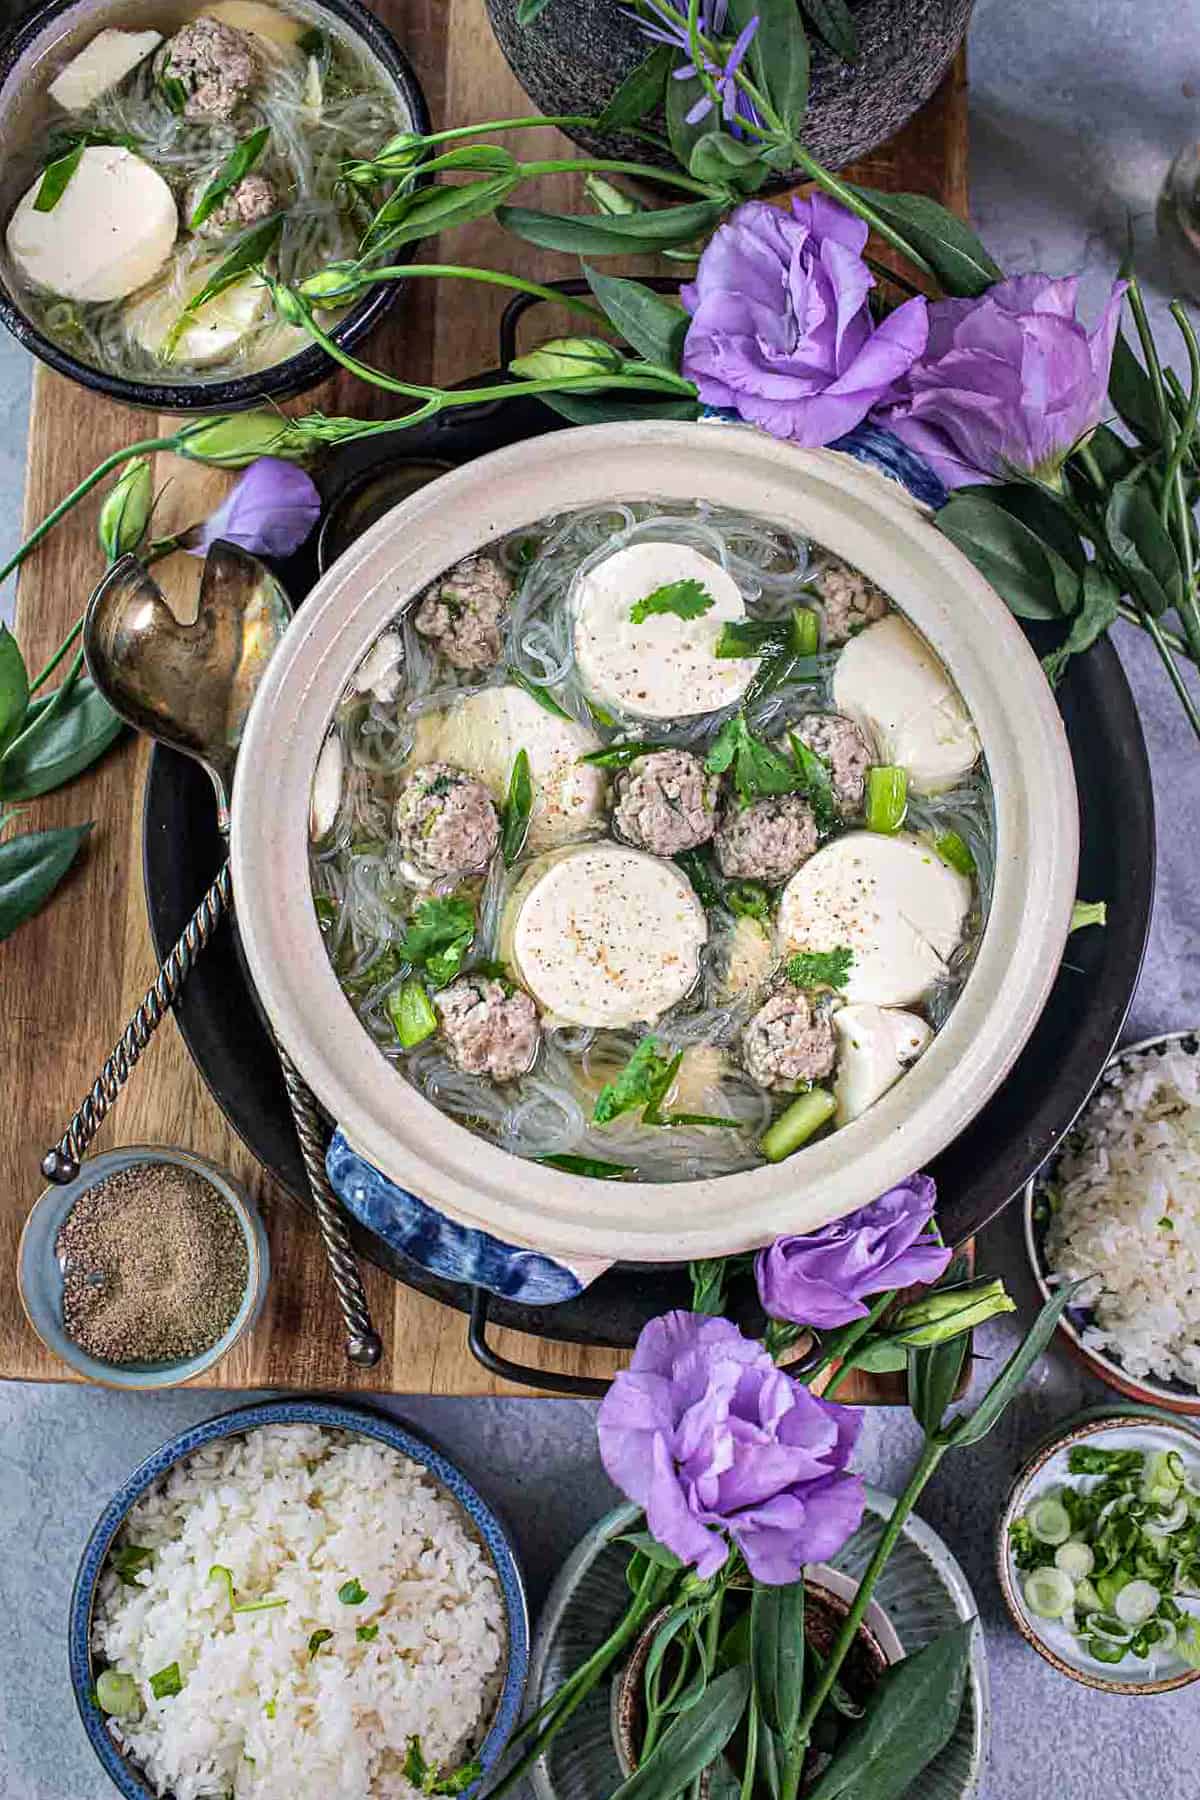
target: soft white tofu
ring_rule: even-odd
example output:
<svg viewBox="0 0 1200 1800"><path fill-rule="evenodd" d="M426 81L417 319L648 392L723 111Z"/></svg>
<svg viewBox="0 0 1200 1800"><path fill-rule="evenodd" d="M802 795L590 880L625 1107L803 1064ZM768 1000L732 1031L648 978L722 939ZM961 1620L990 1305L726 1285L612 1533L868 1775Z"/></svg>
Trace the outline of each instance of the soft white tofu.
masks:
<svg viewBox="0 0 1200 1800"><path fill-rule="evenodd" d="M250 272L193 312L171 348L170 363L203 366L226 359L265 318L269 309L269 291L257 272ZM130 311L129 324L133 335L152 356L162 354L188 300L201 289L222 260L218 255L198 263L191 273L181 296L177 289L162 287L146 297Z"/></svg>
<svg viewBox="0 0 1200 1800"><path fill-rule="evenodd" d="M84 111L102 96L116 86L163 41L162 34L155 30L137 31L106 29L98 33L64 68L47 89L49 97L65 110L75 113Z"/></svg>
<svg viewBox="0 0 1200 1800"><path fill-rule="evenodd" d="M833 1089L837 1104L836 1123L842 1126L863 1113L888 1091L925 1049L934 1035L928 1023L917 1014L860 1003L843 1006L831 1018L838 1041L838 1059Z"/></svg>
<svg viewBox="0 0 1200 1800"><path fill-rule="evenodd" d="M569 601L574 621L574 648L581 677L591 697L632 716L649 719L671 719L706 713L738 702L759 667L758 658L717 659L714 647L725 623L745 619L745 605L737 582L718 562L683 544L647 541L623 547L575 578ZM663 587L681 581L698 581L714 602L701 616L686 619L670 612L652 614L635 624L630 615L634 605Z"/></svg>
<svg viewBox="0 0 1200 1800"><path fill-rule="evenodd" d="M402 640L398 632L390 631L383 634L372 647L354 672L351 685L353 691L362 694L370 694L377 700L388 702L395 698L401 681L403 649Z"/></svg>
<svg viewBox="0 0 1200 1800"><path fill-rule="evenodd" d="M527 841L529 851L545 850L584 836L596 828L604 809L606 786L602 770L578 762L581 756L601 748L598 737L582 724L551 714L523 689L507 685L483 689L442 712L424 715L417 720L413 762L446 761L466 770L486 786L497 804L503 803L515 755L523 748L528 754L535 798Z"/></svg>
<svg viewBox="0 0 1200 1800"><path fill-rule="evenodd" d="M689 882L672 863L608 841L571 850L554 859L514 897L515 918L511 930L511 951L518 973L544 1013L554 1022L614 1028L652 1022L689 992L698 978L700 953L707 939L706 915Z"/></svg>
<svg viewBox="0 0 1200 1800"><path fill-rule="evenodd" d="M214 4L204 6L199 16L210 18L284 48L296 49L302 36L311 28L307 22L261 0L219 0Z"/></svg>
<svg viewBox="0 0 1200 1800"><path fill-rule="evenodd" d="M971 882L946 865L925 842L907 834L887 835L865 831L846 834L827 843L786 884L780 898L777 927L781 953L829 951L845 947L853 951L853 961L843 993L847 1002L869 1002L879 1006L907 1006L922 998L942 973L961 939L972 898Z"/></svg>
<svg viewBox="0 0 1200 1800"><path fill-rule="evenodd" d="M344 756L341 741L336 733L330 733L322 747L314 776L310 799L310 836L315 843L328 835L335 822L341 800L344 765Z"/></svg>
<svg viewBox="0 0 1200 1800"><path fill-rule="evenodd" d="M7 227L7 250L31 283L72 300L99 302L125 298L155 278L172 252L178 225L176 205L169 186L150 164L121 146L87 146L56 206L44 213L34 209L41 176L21 199Z"/></svg>
<svg viewBox="0 0 1200 1800"><path fill-rule="evenodd" d="M851 639L841 653L834 672L833 697L836 710L854 719L877 745L883 762L905 768L912 790L934 795L952 787L973 769L982 748L974 725L944 666L927 644L901 616L892 613Z"/></svg>

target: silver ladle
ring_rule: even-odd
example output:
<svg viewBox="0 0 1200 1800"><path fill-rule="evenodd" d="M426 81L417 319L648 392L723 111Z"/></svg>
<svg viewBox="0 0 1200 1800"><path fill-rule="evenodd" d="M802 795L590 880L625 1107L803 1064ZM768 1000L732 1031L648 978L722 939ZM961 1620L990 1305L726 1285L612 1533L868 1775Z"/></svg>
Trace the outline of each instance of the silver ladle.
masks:
<svg viewBox="0 0 1200 1800"><path fill-rule="evenodd" d="M112 708L135 729L195 760L209 775L216 799L218 828L228 839L229 801L243 728L258 684L292 617L285 591L261 562L235 546L217 541L205 558L196 621L181 626L152 577L132 554L110 567L91 597L85 617L83 643L89 674ZM41 1166L46 1179L63 1185L74 1179L89 1144L231 902L231 869L227 859L162 966L58 1144L46 1153ZM383 1351L373 1325L344 1215L327 1179L317 1101L280 1042L275 1041L325 1252L347 1330L347 1356L358 1366L375 1367Z"/></svg>

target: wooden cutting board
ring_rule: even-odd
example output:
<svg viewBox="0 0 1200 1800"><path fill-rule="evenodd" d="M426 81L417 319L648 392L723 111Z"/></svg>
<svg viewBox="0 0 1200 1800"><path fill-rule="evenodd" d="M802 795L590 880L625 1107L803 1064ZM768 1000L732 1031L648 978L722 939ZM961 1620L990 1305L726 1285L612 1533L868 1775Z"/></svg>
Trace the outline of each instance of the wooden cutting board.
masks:
<svg viewBox="0 0 1200 1800"><path fill-rule="evenodd" d="M0 1378L60 1379L69 1373L41 1345L24 1318L12 1272L21 1223L41 1188L39 1158L63 1129L154 973L141 881L141 802L149 746L130 737L81 780L29 807L23 822L30 829L94 820L86 852L47 908L0 948L0 1059L7 1096L0 1132ZM468 1355L464 1317L367 1270L370 1301L386 1344L384 1364L369 1374L350 1370L343 1355L341 1326L313 1222L265 1176L219 1114L172 1024L165 1023L98 1139L96 1149L127 1143L184 1145L231 1169L253 1194L269 1226L273 1272L267 1304L257 1329L205 1381L213 1387L351 1388L453 1394L509 1392ZM519 115L530 108L490 34L482 0L377 0L374 10L391 26L415 65L437 124ZM115 449L174 430L174 422L126 410L36 368L24 516L28 531L92 468ZM399 305L368 346L368 359L412 378L448 384L495 362L496 322L504 298L476 284L424 283ZM937 94L901 136L854 171L873 188L922 190L966 214L966 63L961 58ZM95 538L95 504L83 504L34 555L20 577L17 629L30 669L38 669L81 610L102 566ZM427 257L509 269L540 279L578 273L571 260L518 244L489 220L462 229ZM227 477L163 456L156 477L167 485L154 530L160 535L201 518L225 488ZM499 1350L547 1371L608 1375L622 1360L615 1354L498 1332ZM386 396L343 375L291 409L378 417L390 410ZM528 203L568 211L581 205L574 177L545 178ZM561 155L563 140L548 128L521 142L528 157Z"/></svg>

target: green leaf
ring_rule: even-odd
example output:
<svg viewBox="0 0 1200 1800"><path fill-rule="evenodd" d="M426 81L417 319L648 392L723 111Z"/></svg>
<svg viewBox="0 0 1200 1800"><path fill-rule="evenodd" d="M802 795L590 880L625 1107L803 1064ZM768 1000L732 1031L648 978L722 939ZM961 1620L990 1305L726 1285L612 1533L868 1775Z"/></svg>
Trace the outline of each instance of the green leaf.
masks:
<svg viewBox="0 0 1200 1800"><path fill-rule="evenodd" d="M733 1668L713 1681L696 1704L676 1718L638 1769L612 1793L611 1800L664 1800L685 1790L721 1752L732 1737L744 1713L750 1692L750 1671L743 1666Z"/></svg>
<svg viewBox="0 0 1200 1800"><path fill-rule="evenodd" d="M188 89L181 79L164 71L157 78L159 88L170 111L180 117L184 112L189 95Z"/></svg>
<svg viewBox="0 0 1200 1800"><path fill-rule="evenodd" d="M154 1559L154 1550L143 1546L127 1545L112 1554L109 1559L109 1565L122 1583L128 1585L141 1585L136 1582L136 1575L149 1568Z"/></svg>
<svg viewBox="0 0 1200 1800"><path fill-rule="evenodd" d="M855 185L851 190L928 261L949 294L961 297L978 297L1004 275L972 230L940 204L926 196L914 194L890 194Z"/></svg>
<svg viewBox="0 0 1200 1800"><path fill-rule="evenodd" d="M373 1642L378 1638L380 1626L376 1624L360 1625L356 1628L356 1640L360 1642Z"/></svg>
<svg viewBox="0 0 1200 1800"><path fill-rule="evenodd" d="M671 614L685 620L701 617L715 605L714 598L702 582L693 578L685 578L674 582L664 584L633 604L629 616L632 623L641 624L650 616Z"/></svg>
<svg viewBox="0 0 1200 1800"><path fill-rule="evenodd" d="M833 1759L809 1792L806 1800L899 1800L950 1739L960 1714L969 1660L972 1620L949 1631L920 1650L887 1667L870 1694L863 1717L851 1725Z"/></svg>
<svg viewBox="0 0 1200 1800"><path fill-rule="evenodd" d="M796 765L751 734L743 714L737 714L726 721L714 741L705 764L707 772L719 774L731 769L733 782L740 804L744 807L759 799L794 792L804 785L804 777Z"/></svg>
<svg viewBox="0 0 1200 1800"><path fill-rule="evenodd" d="M472 902L457 895L446 898L434 898L420 902L409 919L405 934L396 946L399 956L415 966L424 966L435 986L444 986L457 975L474 935L475 914Z"/></svg>
<svg viewBox="0 0 1200 1800"><path fill-rule="evenodd" d="M604 1084L597 1097L593 1111L593 1123L607 1124L624 1112L652 1102L671 1059L658 1054L657 1038L650 1034L640 1041L626 1064L613 1081Z"/></svg>
<svg viewBox="0 0 1200 1800"><path fill-rule="evenodd" d="M1105 525L1109 543L1134 595L1155 619L1177 602L1181 591L1181 576L1174 544L1141 480L1141 471L1117 483L1111 492L1105 514Z"/></svg>
<svg viewBox="0 0 1200 1800"><path fill-rule="evenodd" d="M35 212L46 213L52 211L61 199L81 160L85 146L84 142L79 142L62 156L48 165L43 174L33 205Z"/></svg>
<svg viewBox="0 0 1200 1800"><path fill-rule="evenodd" d="M931 1437L940 1429L944 1415L953 1398L966 1361L972 1334L967 1330L952 1338L923 1348L910 1348L907 1361L909 1406L927 1438Z"/></svg>
<svg viewBox="0 0 1200 1800"><path fill-rule="evenodd" d="M692 1311L709 1316L718 1316L724 1311L724 1300L727 1275L727 1264L724 1258L693 1260L689 1265L689 1276L692 1288Z"/></svg>
<svg viewBox="0 0 1200 1800"><path fill-rule="evenodd" d="M673 47L663 44L655 47L643 61L633 69L616 90L598 119L596 129L601 135L638 123L664 101L665 86L670 79L675 56Z"/></svg>
<svg viewBox="0 0 1200 1800"><path fill-rule="evenodd" d="M58 706L59 689L30 707L21 730L0 758L0 800L19 801L35 798L67 783L98 759L118 737L123 723L87 676L77 680Z"/></svg>
<svg viewBox="0 0 1200 1800"><path fill-rule="evenodd" d="M762 1716L770 1729L786 1742L794 1732L802 1701L805 1645L804 1610L805 1600L804 1577L788 1585L768 1586L756 1582L752 1591L750 1651L754 1690Z"/></svg>
<svg viewBox="0 0 1200 1800"><path fill-rule="evenodd" d="M761 188L769 172L758 145L737 140L721 129L711 129L699 138L692 149L687 169L695 179L724 190L731 199L748 196Z"/></svg>
<svg viewBox="0 0 1200 1800"><path fill-rule="evenodd" d="M16 736L26 715L29 701L28 676L23 656L14 636L4 624L0 622L0 751Z"/></svg>
<svg viewBox="0 0 1200 1800"><path fill-rule="evenodd" d="M177 1661L150 1675L150 1686L154 1698L160 1699L177 1695L182 1691L183 1682L179 1665Z"/></svg>
<svg viewBox="0 0 1200 1800"><path fill-rule="evenodd" d="M936 527L970 559L1001 596L1016 616L1028 619L1053 619L1061 617L1059 591L1051 561L1057 555L1014 515L974 490L954 495L935 517Z"/></svg>
<svg viewBox="0 0 1200 1800"><path fill-rule="evenodd" d="M92 828L92 821L82 826L19 834L0 844L0 941L4 940L39 910L71 867L85 838Z"/></svg>
<svg viewBox="0 0 1200 1800"><path fill-rule="evenodd" d="M633 214L618 218L592 215L560 215L526 208L501 205L495 209L499 223L518 237L539 247L583 256L626 255L686 243L718 222L723 209L719 203L705 201Z"/></svg>
<svg viewBox="0 0 1200 1800"><path fill-rule="evenodd" d="M809 801L819 830L825 832L835 829L840 822L840 811L833 788L832 773L826 760L813 750L789 728L787 735L798 777L797 786Z"/></svg>
<svg viewBox="0 0 1200 1800"><path fill-rule="evenodd" d="M677 161L683 170L689 167L692 151L700 140L711 128L711 114L690 125L686 116L707 91L697 76L684 81L676 81L673 77L667 81L665 108L669 141Z"/></svg>
<svg viewBox="0 0 1200 1800"><path fill-rule="evenodd" d="M851 64L857 60L859 48L856 26L844 0L801 0L802 9L821 38L844 61Z"/></svg>
<svg viewBox="0 0 1200 1800"><path fill-rule="evenodd" d="M1091 458L1097 465L1103 480L1109 488L1134 473L1142 464L1145 452L1121 439L1108 425L1100 425L1092 432L1085 443ZM1068 469L1075 478L1082 496L1090 502L1096 498L1097 489L1091 479L1072 460L1068 460Z"/></svg>
<svg viewBox="0 0 1200 1800"><path fill-rule="evenodd" d="M257 223L235 241L234 247L186 304L164 342L160 354L162 361L170 361L189 320L205 305L251 272L260 268L275 246L283 230L286 213L282 210Z"/></svg>
<svg viewBox="0 0 1200 1800"><path fill-rule="evenodd" d="M565 1153L548 1153L530 1159L568 1173L599 1180L624 1180L636 1173L631 1165L612 1163L602 1159Z"/></svg>
<svg viewBox="0 0 1200 1800"><path fill-rule="evenodd" d="M456 1796L461 1794L478 1781L484 1771L481 1761L476 1758L449 1772L442 1770L431 1781L427 1780L425 1791L432 1796Z"/></svg>
<svg viewBox="0 0 1200 1800"><path fill-rule="evenodd" d="M511 669L509 673L508 679L527 693L547 712L561 719L570 719L571 715L563 708L546 687L535 682L516 669Z"/></svg>
<svg viewBox="0 0 1200 1800"><path fill-rule="evenodd" d="M650 362L676 369L680 366L683 342L689 321L681 306L635 280L607 275L584 264L584 273L593 292L612 324L631 347Z"/></svg>
<svg viewBox="0 0 1200 1800"><path fill-rule="evenodd" d="M381 222L383 209L376 217L363 240L362 254L372 256L455 227L495 211L520 179L518 173L505 173L462 185L429 186L402 196L403 204L394 196L396 216L389 216L385 224Z"/></svg>
<svg viewBox="0 0 1200 1800"><path fill-rule="evenodd" d="M518 24L523 26L531 23L536 20L549 4L551 0L519 0L516 16Z"/></svg>
<svg viewBox="0 0 1200 1800"><path fill-rule="evenodd" d="M974 496L986 499L1006 510L1027 526L1034 535L1056 552L1068 569L1080 577L1088 561L1085 549L1065 507L1042 489L1023 482L960 487L956 492L957 496ZM1063 604L1064 613L1072 610L1071 605Z"/></svg>
<svg viewBox="0 0 1200 1800"><path fill-rule="evenodd" d="M600 750L586 753L577 758L578 763L597 767L623 769L642 756L661 753L671 747L666 744L640 740L636 740L608 746Z"/></svg>
<svg viewBox="0 0 1200 1800"><path fill-rule="evenodd" d="M1109 381L1109 396L1119 416L1139 440L1148 446L1159 447L1162 442L1162 427L1150 378L1138 360L1123 333L1119 331L1115 341Z"/></svg>
<svg viewBox="0 0 1200 1800"><path fill-rule="evenodd" d="M368 1597L367 1592L355 1577L346 1582L339 1588L337 1597L340 1603L346 1605L361 1605Z"/></svg>
<svg viewBox="0 0 1200 1800"><path fill-rule="evenodd" d="M908 1367L908 1347L890 1339L877 1339L868 1341L853 1348L847 1356L841 1360L843 1367L874 1374L899 1373Z"/></svg>
<svg viewBox="0 0 1200 1800"><path fill-rule="evenodd" d="M1028 1373L1051 1339L1061 1317L1083 1282L1074 1282L1064 1287L1044 1305L1024 1341L1014 1353L973 1412L961 1416L938 1434L939 1440L951 1448L967 1447L980 1441L996 1424Z"/></svg>
<svg viewBox="0 0 1200 1800"><path fill-rule="evenodd" d="M1089 564L1085 571L1082 585L1083 603L1072 622L1070 631L1059 648L1043 659L1043 666L1052 685L1057 683L1071 657L1086 651L1119 618L1120 589L1105 571L1095 564Z"/></svg>
<svg viewBox="0 0 1200 1800"><path fill-rule="evenodd" d="M189 229L195 231L208 219L219 204L253 168L269 140L270 126L263 126L253 132L235 148L217 170L199 198L189 220Z"/></svg>
<svg viewBox="0 0 1200 1800"><path fill-rule="evenodd" d="M522 853L528 833L534 798L529 755L523 747L518 752L512 765L502 817L501 850L505 866L512 866Z"/></svg>
<svg viewBox="0 0 1200 1800"><path fill-rule="evenodd" d="M610 394L587 395L580 393L542 393L538 397L543 404L572 423L583 425L642 419L673 419L693 421L699 416L699 401L681 395L678 400L670 399L657 400L642 396L634 391L622 391Z"/></svg>
<svg viewBox="0 0 1200 1800"><path fill-rule="evenodd" d="M826 952L799 952L790 957L784 966L788 980L798 987L809 989L820 987L839 989L846 985L854 960L854 953L850 948L842 947Z"/></svg>
<svg viewBox="0 0 1200 1800"><path fill-rule="evenodd" d="M755 78L790 133L799 135L806 115L809 85L809 48L795 0L730 0L730 28L742 29L756 15L760 23L748 51L748 63Z"/></svg>

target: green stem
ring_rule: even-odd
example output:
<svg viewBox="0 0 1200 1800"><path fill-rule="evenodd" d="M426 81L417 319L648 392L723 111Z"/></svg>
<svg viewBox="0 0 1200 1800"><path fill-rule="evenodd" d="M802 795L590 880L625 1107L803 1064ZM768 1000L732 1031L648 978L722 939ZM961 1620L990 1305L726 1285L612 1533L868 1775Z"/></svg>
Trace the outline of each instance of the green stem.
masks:
<svg viewBox="0 0 1200 1800"><path fill-rule="evenodd" d="M834 1352L826 1352L814 1367L803 1376L804 1385L810 1385L834 1360L839 1360L843 1366L826 1387L822 1397L828 1399L851 1371L847 1365L847 1360L854 1349L873 1328L896 1297L896 1290L888 1290L875 1299L866 1317L857 1323Z"/></svg>
<svg viewBox="0 0 1200 1800"><path fill-rule="evenodd" d="M802 169L825 191L837 199L901 254L915 267L931 277L937 275L933 266L846 184L816 161L802 145L796 144L796 169Z"/></svg>
<svg viewBox="0 0 1200 1800"><path fill-rule="evenodd" d="M807 1700L796 1729L789 1765L781 1786L780 1800L795 1800L804 1753L816 1718L830 1693L866 1613L877 1580L900 1536L906 1521L921 1493L945 1454L946 1446L927 1440L915 1469L904 1492L895 1504L870 1562L861 1579L854 1599L817 1681ZM799 1759L794 1772L790 1766L794 1757ZM788 1776L794 1773L794 1779L789 1787Z"/></svg>
<svg viewBox="0 0 1200 1800"><path fill-rule="evenodd" d="M1196 597L1196 572L1192 533L1193 527L1183 473L1183 464L1195 434L1200 411L1200 347L1189 319L1179 301L1172 301L1170 310L1184 340L1189 362L1190 388L1186 409L1171 450L1164 479L1164 489L1173 503L1177 525L1176 540L1181 560L1182 594L1178 610L1192 654L1200 653L1200 612Z"/></svg>
<svg viewBox="0 0 1200 1800"><path fill-rule="evenodd" d="M752 1800L758 1754L759 1719L757 1701L752 1691L749 1701L747 1719L747 1737L744 1768L740 1796L740 1800Z"/></svg>
<svg viewBox="0 0 1200 1800"><path fill-rule="evenodd" d="M1184 656L1194 663L1197 659L1193 655L1189 647L1178 634L1159 626L1159 634L1162 640L1175 654ZM1119 615L1131 624L1144 628L1144 617L1135 607L1123 601L1118 604Z"/></svg>
<svg viewBox="0 0 1200 1800"><path fill-rule="evenodd" d="M423 141L428 145L457 141L472 137L497 133L508 133L526 129L549 126L567 130L574 129L595 129L599 123L598 115L547 115L537 114L501 120L486 121L476 124L447 129L426 135ZM626 125L622 128L623 134L637 137L655 144L660 142L657 134Z"/></svg>
<svg viewBox="0 0 1200 1800"><path fill-rule="evenodd" d="M76 621L60 645L46 665L29 685L30 696L36 692L55 671L72 647L82 630L84 620L82 614Z"/></svg>
<svg viewBox="0 0 1200 1800"><path fill-rule="evenodd" d="M335 301L373 283L417 277L452 278L488 284L551 302L602 324L607 324L606 314L580 297L563 294L559 290L506 273L467 266L431 264L403 264L372 269L353 279L348 278L346 287L321 298Z"/></svg>
<svg viewBox="0 0 1200 1800"><path fill-rule="evenodd" d="M547 174L574 172L609 173L622 174L676 187L706 198L714 198L714 193L711 187L686 175L618 159L579 158L575 159L557 159L521 163L520 167L522 178L532 178Z"/></svg>
<svg viewBox="0 0 1200 1800"><path fill-rule="evenodd" d="M1156 647L1195 734L1200 740L1200 714L1164 634L1157 621L1148 613L1143 613L1141 623L1150 636Z"/></svg>
<svg viewBox="0 0 1200 1800"><path fill-rule="evenodd" d="M90 492L106 475L135 455L176 448L178 433L171 436L142 441L112 453L87 476L47 515L0 569L0 582L17 568L65 514Z"/></svg>

